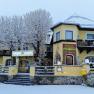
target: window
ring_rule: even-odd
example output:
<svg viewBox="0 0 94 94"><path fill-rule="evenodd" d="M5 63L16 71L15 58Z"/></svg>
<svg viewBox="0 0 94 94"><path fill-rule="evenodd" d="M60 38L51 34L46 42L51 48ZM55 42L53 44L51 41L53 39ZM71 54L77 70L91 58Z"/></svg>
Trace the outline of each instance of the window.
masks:
<svg viewBox="0 0 94 94"><path fill-rule="evenodd" d="M73 31L66 30L65 33L65 39L69 40L73 40Z"/></svg>
<svg viewBox="0 0 94 94"><path fill-rule="evenodd" d="M16 61L15 58L9 59L6 60L6 64L5 64L6 66L16 65ZM12 59L14 59L12 60Z"/></svg>
<svg viewBox="0 0 94 94"><path fill-rule="evenodd" d="M85 58L84 62L90 65L90 68L94 68L94 56L89 56Z"/></svg>
<svg viewBox="0 0 94 94"><path fill-rule="evenodd" d="M24 44L23 46L23 50L28 50L28 44Z"/></svg>
<svg viewBox="0 0 94 94"><path fill-rule="evenodd" d="M94 34L87 34L87 39L92 40L93 39L94 41Z"/></svg>
<svg viewBox="0 0 94 94"><path fill-rule="evenodd" d="M57 32L56 35L56 41L59 41L60 39L60 32Z"/></svg>
<svg viewBox="0 0 94 94"><path fill-rule="evenodd" d="M89 56L84 59L88 59L90 63L94 63L94 56Z"/></svg>

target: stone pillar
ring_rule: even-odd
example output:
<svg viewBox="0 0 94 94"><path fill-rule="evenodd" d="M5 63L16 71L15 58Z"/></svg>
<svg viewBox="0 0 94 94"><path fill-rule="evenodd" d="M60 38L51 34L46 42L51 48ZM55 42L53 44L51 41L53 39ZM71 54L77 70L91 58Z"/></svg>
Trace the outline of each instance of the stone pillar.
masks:
<svg viewBox="0 0 94 94"><path fill-rule="evenodd" d="M19 57L16 57L16 65L18 68L19 62Z"/></svg>

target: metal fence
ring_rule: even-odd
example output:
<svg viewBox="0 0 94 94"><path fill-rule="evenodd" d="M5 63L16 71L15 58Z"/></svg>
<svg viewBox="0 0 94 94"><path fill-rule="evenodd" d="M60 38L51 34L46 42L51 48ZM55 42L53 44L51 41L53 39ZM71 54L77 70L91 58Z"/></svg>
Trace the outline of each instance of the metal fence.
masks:
<svg viewBox="0 0 94 94"><path fill-rule="evenodd" d="M53 76L54 74L54 66L36 66L35 69L35 76Z"/></svg>

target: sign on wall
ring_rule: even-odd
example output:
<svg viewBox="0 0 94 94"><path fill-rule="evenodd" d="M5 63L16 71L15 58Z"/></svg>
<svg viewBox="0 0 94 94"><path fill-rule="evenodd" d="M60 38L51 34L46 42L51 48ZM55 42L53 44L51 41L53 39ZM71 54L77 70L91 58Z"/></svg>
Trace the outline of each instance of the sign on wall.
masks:
<svg viewBox="0 0 94 94"><path fill-rule="evenodd" d="M26 51L12 51L12 56L34 56L34 54L33 50L30 50Z"/></svg>

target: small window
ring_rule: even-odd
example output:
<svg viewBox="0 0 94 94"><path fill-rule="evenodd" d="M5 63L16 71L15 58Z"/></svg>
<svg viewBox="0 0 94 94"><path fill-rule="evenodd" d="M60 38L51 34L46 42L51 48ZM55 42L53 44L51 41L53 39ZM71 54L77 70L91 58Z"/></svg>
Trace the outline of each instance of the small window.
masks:
<svg viewBox="0 0 94 94"><path fill-rule="evenodd" d="M90 40L94 40L94 34L87 34L87 39Z"/></svg>
<svg viewBox="0 0 94 94"><path fill-rule="evenodd" d="M12 61L12 59L8 59L6 60L6 64L4 65L8 66L12 65L16 65L16 61L14 57Z"/></svg>
<svg viewBox="0 0 94 94"><path fill-rule="evenodd" d="M65 39L68 40L73 40L73 31L66 30L65 33Z"/></svg>
<svg viewBox="0 0 94 94"><path fill-rule="evenodd" d="M60 39L60 32L57 32L56 35L56 41L59 41Z"/></svg>
<svg viewBox="0 0 94 94"><path fill-rule="evenodd" d="M23 45L23 50L28 50L28 45Z"/></svg>
<svg viewBox="0 0 94 94"><path fill-rule="evenodd" d="M89 56L84 59L88 59L90 63L94 63L94 56Z"/></svg>

